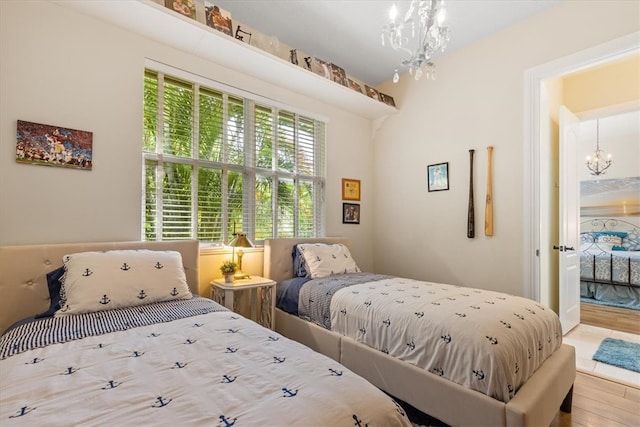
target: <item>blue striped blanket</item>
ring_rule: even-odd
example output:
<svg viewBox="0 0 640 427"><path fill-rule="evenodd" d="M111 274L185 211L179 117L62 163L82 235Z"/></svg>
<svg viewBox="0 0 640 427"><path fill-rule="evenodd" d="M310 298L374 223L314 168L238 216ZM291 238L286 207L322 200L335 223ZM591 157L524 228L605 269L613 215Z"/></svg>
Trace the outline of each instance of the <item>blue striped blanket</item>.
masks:
<svg viewBox="0 0 640 427"><path fill-rule="evenodd" d="M228 310L222 306L206 298L194 296L193 299L169 301L105 311L58 317L51 317L24 324L9 330L0 338L0 359L5 359L13 355L36 348L40 348L53 344L80 339L157 323L161 323L208 313Z"/></svg>

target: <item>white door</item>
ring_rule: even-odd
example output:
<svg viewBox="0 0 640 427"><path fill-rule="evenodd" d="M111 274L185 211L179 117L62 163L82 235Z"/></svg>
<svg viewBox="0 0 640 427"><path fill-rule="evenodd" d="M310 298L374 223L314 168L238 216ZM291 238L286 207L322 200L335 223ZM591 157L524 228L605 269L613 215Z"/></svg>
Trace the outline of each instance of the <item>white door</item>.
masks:
<svg viewBox="0 0 640 427"><path fill-rule="evenodd" d="M579 225L580 191L579 185L578 168L577 150L579 135L579 119L562 105L559 112L560 132L559 149L560 153L559 230L559 241L558 245L559 261L559 286L560 290L559 301L559 313L563 334L565 334L580 323L580 288Z"/></svg>

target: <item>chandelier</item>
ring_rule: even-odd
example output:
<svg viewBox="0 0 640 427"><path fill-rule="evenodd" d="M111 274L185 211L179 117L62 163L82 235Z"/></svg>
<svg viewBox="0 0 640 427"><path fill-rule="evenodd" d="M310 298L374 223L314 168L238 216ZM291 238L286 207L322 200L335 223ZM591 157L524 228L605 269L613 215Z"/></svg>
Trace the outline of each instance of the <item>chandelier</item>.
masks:
<svg viewBox="0 0 640 427"><path fill-rule="evenodd" d="M596 120L596 149L594 152L594 157L592 160L590 155L586 157L586 165L591 175L597 176L604 174L607 169L611 166L612 162L610 153L605 161L602 157L603 153L599 146L599 122L600 121Z"/></svg>
<svg viewBox="0 0 640 427"><path fill-rule="evenodd" d="M446 14L443 0L412 0L402 21L396 22L398 12L394 3L391 8L389 14L390 22L384 26L382 36L382 45L385 46L386 40L393 49L406 52L410 57L402 61L402 67L409 67L409 73L414 75L415 80L419 80L423 74L423 69L428 79L435 80L435 65L432 61L432 55L439 50L443 52L449 40L449 29L444 24ZM399 80L398 69L396 67L392 81L396 84Z"/></svg>

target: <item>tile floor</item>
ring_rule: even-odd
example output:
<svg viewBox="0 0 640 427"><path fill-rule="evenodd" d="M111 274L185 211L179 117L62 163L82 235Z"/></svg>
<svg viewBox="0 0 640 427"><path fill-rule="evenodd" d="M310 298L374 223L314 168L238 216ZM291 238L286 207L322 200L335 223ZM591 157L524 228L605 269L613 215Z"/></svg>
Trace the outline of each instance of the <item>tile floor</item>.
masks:
<svg viewBox="0 0 640 427"><path fill-rule="evenodd" d="M576 367L578 371L605 378L617 382L638 388L640 388L640 373L630 371L595 361L591 358L598 348L601 341L607 337L626 340L631 342L640 343L640 335L633 334L594 326L580 324L563 337L563 342L574 346L576 350Z"/></svg>

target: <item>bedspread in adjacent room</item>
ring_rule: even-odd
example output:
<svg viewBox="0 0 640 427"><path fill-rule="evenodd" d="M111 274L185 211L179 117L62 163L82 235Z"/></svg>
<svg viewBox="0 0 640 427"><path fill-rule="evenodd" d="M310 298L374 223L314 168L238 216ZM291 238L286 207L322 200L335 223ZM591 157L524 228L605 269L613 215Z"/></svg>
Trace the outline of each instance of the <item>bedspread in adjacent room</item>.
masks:
<svg viewBox="0 0 640 427"><path fill-rule="evenodd" d="M226 309L207 299L195 297L193 301L162 302L151 305L44 319L17 327L2 336L0 368L0 424L4 426L69 425L345 425L410 425L402 409L390 398L336 362Z"/></svg>
<svg viewBox="0 0 640 427"><path fill-rule="evenodd" d="M531 300L496 292L364 273L350 273L309 280L300 287L298 313L301 317L448 379L507 403L531 375L562 343L561 327L557 315L547 308Z"/></svg>

